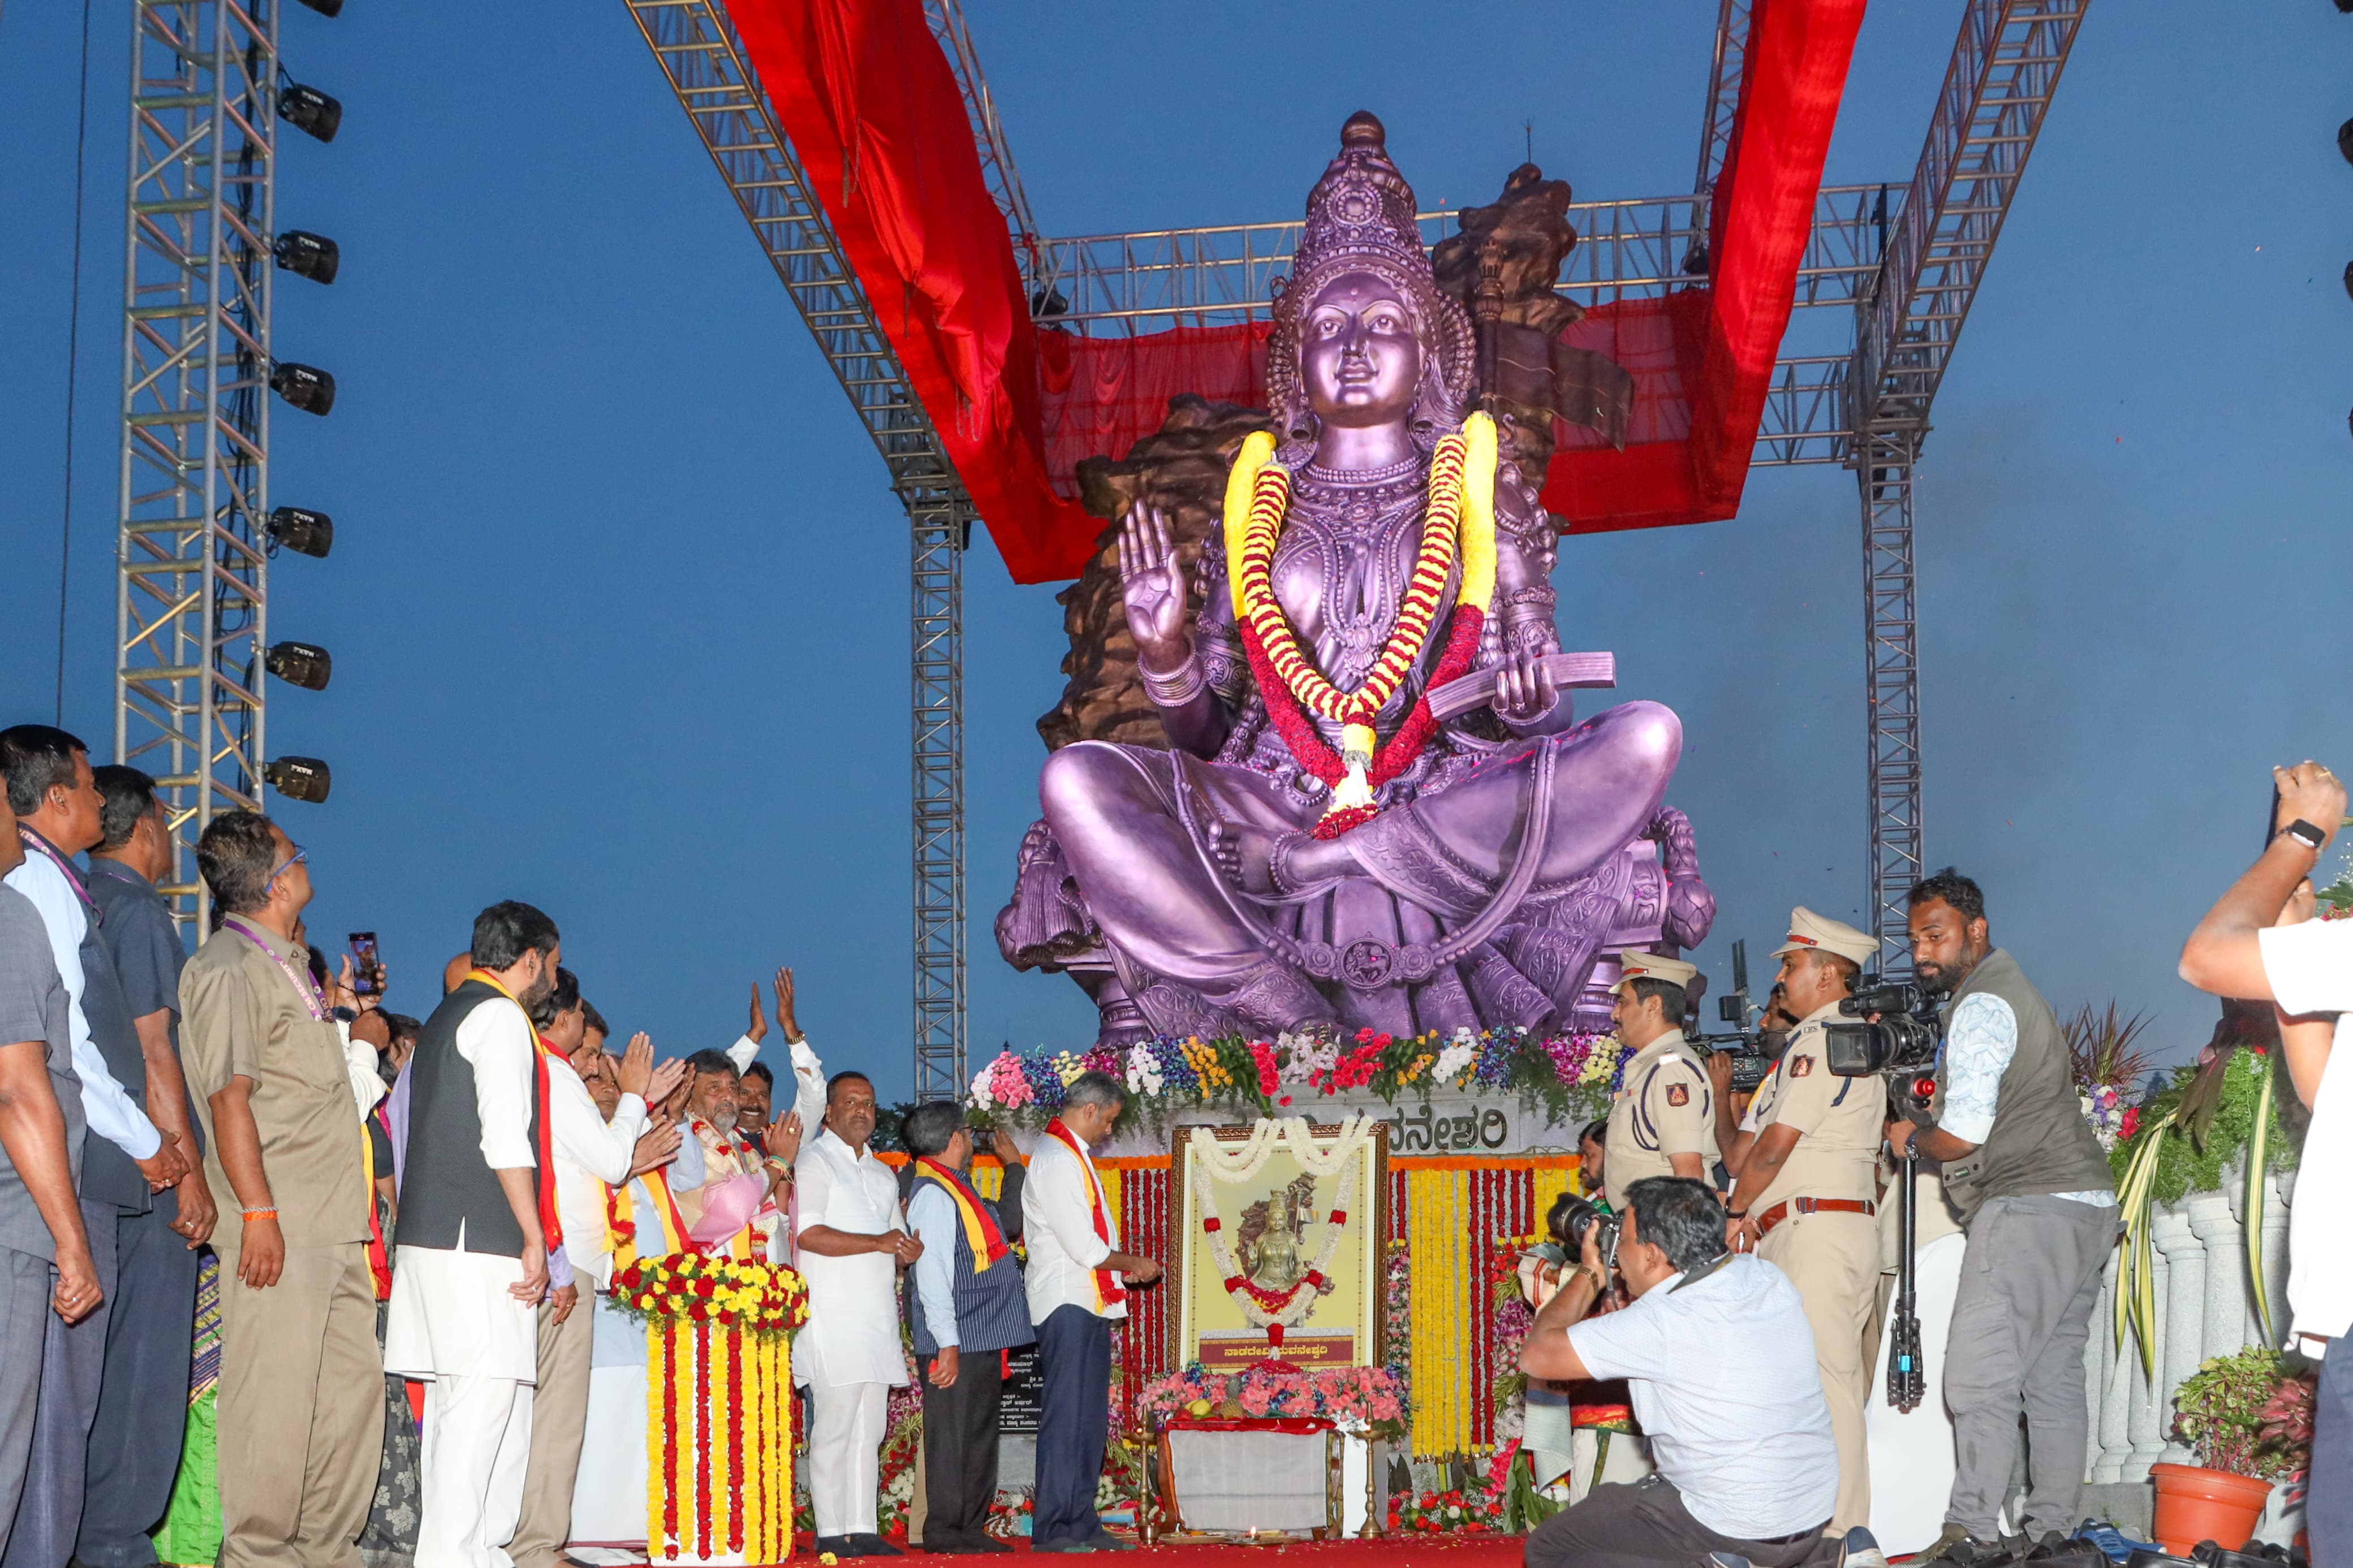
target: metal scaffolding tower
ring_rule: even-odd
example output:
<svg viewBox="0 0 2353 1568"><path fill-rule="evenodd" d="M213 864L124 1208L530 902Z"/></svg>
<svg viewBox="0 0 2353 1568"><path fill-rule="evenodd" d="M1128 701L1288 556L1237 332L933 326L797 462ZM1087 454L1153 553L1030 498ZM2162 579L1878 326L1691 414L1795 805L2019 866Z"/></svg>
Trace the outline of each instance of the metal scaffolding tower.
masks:
<svg viewBox="0 0 2353 1568"><path fill-rule="evenodd" d="M1923 872L1918 669L1914 561L1914 467L1930 426L1930 410L2082 21L2088 0L1970 0L1909 191L1886 215L1888 238L1879 273L1858 297L1851 398L1864 538L1870 816L1870 910L1888 975L1909 975L1905 894Z"/></svg>
<svg viewBox="0 0 2353 1568"><path fill-rule="evenodd" d="M263 795L263 650L266 645L269 339L278 8L273 0L134 0L122 426L121 448L114 755L155 775L172 828L175 859L164 888L181 920L201 920L206 898L193 864L194 841L216 813L259 805Z"/></svg>
<svg viewBox="0 0 2353 1568"><path fill-rule="evenodd" d="M911 571L915 1091L919 1100L954 1098L964 1089L965 1074L962 571L975 511L849 266L749 65L743 45L717 0L626 0L659 65L882 458L909 521ZM1008 161L984 141L984 164L1002 208L1020 210ZM966 103L976 123L994 128L994 109L967 78ZM926 8L963 36L953 10Z"/></svg>

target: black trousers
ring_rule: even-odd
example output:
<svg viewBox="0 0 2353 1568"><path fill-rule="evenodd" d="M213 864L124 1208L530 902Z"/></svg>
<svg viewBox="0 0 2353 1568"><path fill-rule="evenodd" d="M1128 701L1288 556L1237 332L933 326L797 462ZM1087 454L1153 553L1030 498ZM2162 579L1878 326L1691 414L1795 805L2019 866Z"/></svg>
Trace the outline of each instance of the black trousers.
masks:
<svg viewBox="0 0 2353 1568"><path fill-rule="evenodd" d="M1599 1485L1584 1500L1539 1525L1528 1537L1524 1552L1525 1568L1647 1568L1668 1562L1679 1568L1694 1568L1706 1552L1721 1551L1745 1557L1757 1568L1825 1568L1835 1562L1839 1542L1813 1530L1782 1541L1751 1541L1724 1536L1693 1518L1675 1486L1654 1474L1636 1483Z"/></svg>
<svg viewBox="0 0 2353 1568"><path fill-rule="evenodd" d="M104 1302L90 1315L69 1328L52 1312L45 1314L41 1374L28 1467L14 1524L6 1531L0 1568L62 1568L72 1554L83 1509L88 1444L99 1397L115 1289L116 1208L113 1204L82 1199L79 1205ZM176 1401L185 1410L185 1383Z"/></svg>
<svg viewBox="0 0 2353 1568"><path fill-rule="evenodd" d="M1064 1304L1038 1327L1039 1357L1042 1372L1032 1546L1060 1541L1090 1541L1103 1529L1094 1506L1107 1440L1112 1323L1082 1307Z"/></svg>
<svg viewBox="0 0 2353 1568"><path fill-rule="evenodd" d="M987 1350L959 1353L956 1381L945 1390L929 1381L934 1357L918 1357L923 1406L926 1508L923 1546L933 1552L981 1542L997 1488L999 1467L999 1413L1003 1386L1001 1352Z"/></svg>
<svg viewBox="0 0 2353 1568"><path fill-rule="evenodd" d="M102 1381L88 1447L84 1505L73 1556L92 1568L146 1568L158 1561L148 1531L163 1520L179 1467L187 1403L198 1256L170 1226L177 1217L176 1193L158 1194L150 1213L117 1218L117 1280L107 1330Z"/></svg>

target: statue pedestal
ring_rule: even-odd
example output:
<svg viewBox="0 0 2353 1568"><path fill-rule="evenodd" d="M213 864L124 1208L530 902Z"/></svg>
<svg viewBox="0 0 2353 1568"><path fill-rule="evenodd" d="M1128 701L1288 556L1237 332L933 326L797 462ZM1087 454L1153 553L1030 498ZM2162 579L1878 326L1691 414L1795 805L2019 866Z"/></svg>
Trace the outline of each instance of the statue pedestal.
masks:
<svg viewBox="0 0 2353 1568"><path fill-rule="evenodd" d="M648 1554L654 1563L707 1565L769 1564L783 1562L791 1552L793 1500L791 1379L788 1344L782 1334L757 1335L704 1323L675 1321L648 1325Z"/></svg>

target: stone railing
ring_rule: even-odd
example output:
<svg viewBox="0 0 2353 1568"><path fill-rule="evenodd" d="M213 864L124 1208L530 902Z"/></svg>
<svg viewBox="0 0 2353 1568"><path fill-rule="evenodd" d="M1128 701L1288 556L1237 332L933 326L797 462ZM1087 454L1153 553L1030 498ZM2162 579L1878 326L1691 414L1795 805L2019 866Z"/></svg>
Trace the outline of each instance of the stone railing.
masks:
<svg viewBox="0 0 2353 1568"><path fill-rule="evenodd" d="M2178 1203L2155 1208L2152 1233L2155 1291L2154 1379L2144 1372L2139 1343L2129 1327L2119 1347L2113 1328L2119 1255L2111 1258L2094 1314L2086 1361L2091 1426L2085 1479L2095 1483L2142 1482L2155 1462L2195 1462L2187 1447L2172 1439L2174 1390L2205 1361L2263 1341L2246 1252L2243 1173L2233 1172L2223 1191L2188 1194ZM2267 1174L2263 1209L2263 1289L2275 1335L2286 1331L2287 1207L2292 1199L2295 1172Z"/></svg>

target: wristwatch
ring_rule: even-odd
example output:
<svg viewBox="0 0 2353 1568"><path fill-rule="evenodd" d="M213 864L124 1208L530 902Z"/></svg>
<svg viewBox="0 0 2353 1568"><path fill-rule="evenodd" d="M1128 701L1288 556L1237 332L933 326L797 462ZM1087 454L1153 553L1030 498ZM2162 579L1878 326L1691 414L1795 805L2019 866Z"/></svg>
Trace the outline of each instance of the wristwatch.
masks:
<svg viewBox="0 0 2353 1568"><path fill-rule="evenodd" d="M2325 847L2327 836L2322 829L2306 820L2298 818L2283 826L2275 837L2292 837L2316 854Z"/></svg>

